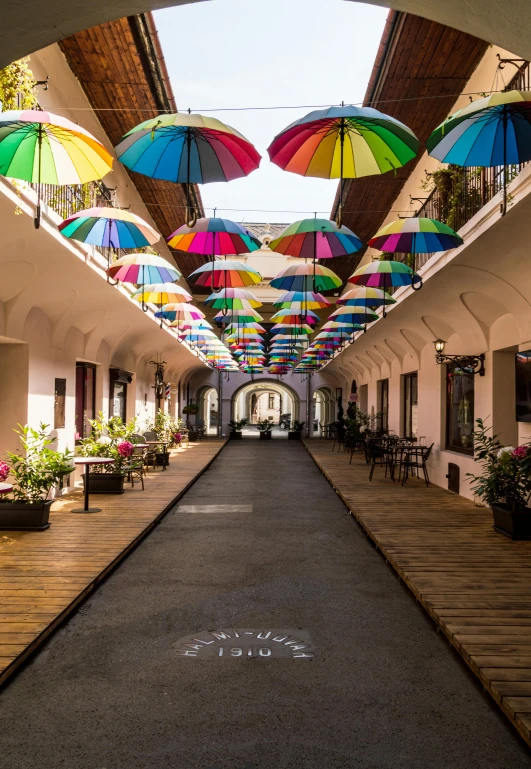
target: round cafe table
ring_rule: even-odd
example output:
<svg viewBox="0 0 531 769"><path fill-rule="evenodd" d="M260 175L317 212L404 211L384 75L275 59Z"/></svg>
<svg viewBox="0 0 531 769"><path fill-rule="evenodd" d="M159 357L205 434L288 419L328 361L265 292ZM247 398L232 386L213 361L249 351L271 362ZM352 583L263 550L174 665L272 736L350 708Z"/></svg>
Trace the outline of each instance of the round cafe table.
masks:
<svg viewBox="0 0 531 769"><path fill-rule="evenodd" d="M0 485L0 494L7 493L8 493L13 490L13 486L10 484L1 482Z"/></svg>
<svg viewBox="0 0 531 769"><path fill-rule="evenodd" d="M114 459L110 457L74 457L74 465L85 465L84 480L84 507L74 509L70 512L77 513L93 513L100 512L101 508L89 508L89 495L90 491L89 486L89 475L90 465L99 465L110 464L114 462Z"/></svg>

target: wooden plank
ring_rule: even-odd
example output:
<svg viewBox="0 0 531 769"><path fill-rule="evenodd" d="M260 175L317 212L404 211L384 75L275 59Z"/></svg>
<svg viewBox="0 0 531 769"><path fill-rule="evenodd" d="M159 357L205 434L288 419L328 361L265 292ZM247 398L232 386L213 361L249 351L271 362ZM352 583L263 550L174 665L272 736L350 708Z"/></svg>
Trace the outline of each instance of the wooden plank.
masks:
<svg viewBox="0 0 531 769"><path fill-rule="evenodd" d="M360 455L354 455L351 465L348 453L332 452L332 441L304 440L307 450L368 536L418 600L526 741L531 746L531 597L529 588L531 569L531 542L513 542L495 532L489 511L476 507L472 502L433 485L428 488L415 478L403 486L384 477L383 470L376 469L372 483L368 481L369 469Z"/></svg>
<svg viewBox="0 0 531 769"><path fill-rule="evenodd" d="M225 444L224 440L209 439L172 452L170 464L166 471L150 471L145 479L145 492L138 485L132 490L129 486L123 495L98 495L98 504L103 512L93 515L72 515L70 511L80 505L80 492L54 501L50 518L52 525L46 532L10 532L0 540L0 684L4 682L18 667L79 604L153 527L212 462Z"/></svg>

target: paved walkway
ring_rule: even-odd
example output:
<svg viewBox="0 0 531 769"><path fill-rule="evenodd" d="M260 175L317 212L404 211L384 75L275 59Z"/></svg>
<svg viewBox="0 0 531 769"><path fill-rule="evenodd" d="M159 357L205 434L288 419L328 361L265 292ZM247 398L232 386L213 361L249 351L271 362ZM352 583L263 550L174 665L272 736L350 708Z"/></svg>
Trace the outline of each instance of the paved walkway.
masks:
<svg viewBox="0 0 531 769"><path fill-rule="evenodd" d="M2 693L1 764L13 769L293 769L530 769L529 753L421 609L371 545L300 443L245 441L229 443L219 457L176 507L17 676Z"/></svg>

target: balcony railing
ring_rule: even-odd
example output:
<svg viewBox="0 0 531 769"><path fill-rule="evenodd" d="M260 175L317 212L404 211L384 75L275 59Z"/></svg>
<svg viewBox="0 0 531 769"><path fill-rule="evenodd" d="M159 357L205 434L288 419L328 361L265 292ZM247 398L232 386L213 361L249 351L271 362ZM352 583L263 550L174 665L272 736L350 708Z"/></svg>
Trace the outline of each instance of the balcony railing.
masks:
<svg viewBox="0 0 531 769"><path fill-rule="evenodd" d="M78 185L62 185L40 184L40 198L48 207L64 219L83 209L108 205L111 201L111 191L101 180ZM37 183L29 185L37 192L38 187Z"/></svg>
<svg viewBox="0 0 531 769"><path fill-rule="evenodd" d="M464 168L456 166L450 166L435 173L431 177L435 186L414 216L432 218L443 222L457 231L462 227L487 203L500 194L500 203L505 180L508 185L528 163L490 167L476 167ZM522 62L517 72L505 88L505 90L531 90L531 67L529 62ZM411 255L395 255L398 260L406 262L418 270L429 260L432 254L417 254L413 265ZM508 61L504 66L509 66Z"/></svg>

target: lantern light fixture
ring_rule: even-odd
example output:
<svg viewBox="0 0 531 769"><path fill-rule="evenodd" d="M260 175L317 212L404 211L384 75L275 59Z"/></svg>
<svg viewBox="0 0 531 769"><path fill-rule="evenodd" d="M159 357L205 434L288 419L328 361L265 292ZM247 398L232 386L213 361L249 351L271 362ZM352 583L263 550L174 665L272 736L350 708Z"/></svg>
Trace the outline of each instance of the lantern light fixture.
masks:
<svg viewBox="0 0 531 769"><path fill-rule="evenodd" d="M452 364L466 373L471 374L478 374L481 376L485 376L485 354L475 355L445 355L444 352L446 341L438 339L433 342L435 349L435 355L436 363L440 365L447 363Z"/></svg>

